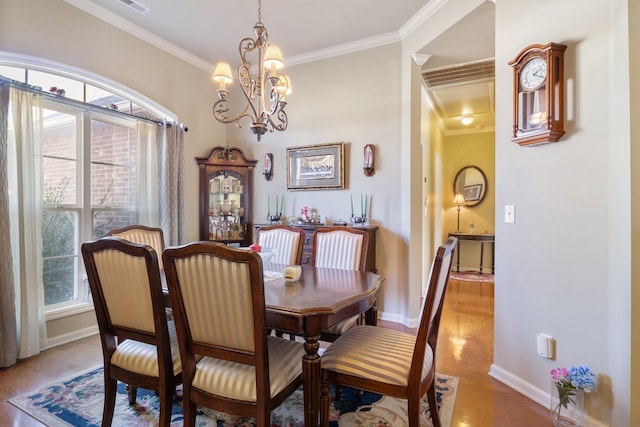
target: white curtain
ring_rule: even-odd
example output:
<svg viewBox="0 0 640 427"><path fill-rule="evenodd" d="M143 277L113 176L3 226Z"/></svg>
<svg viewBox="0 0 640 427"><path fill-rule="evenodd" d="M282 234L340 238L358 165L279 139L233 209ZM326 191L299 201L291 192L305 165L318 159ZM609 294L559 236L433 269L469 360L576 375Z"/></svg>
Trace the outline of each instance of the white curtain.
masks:
<svg viewBox="0 0 640 427"><path fill-rule="evenodd" d="M186 243L187 234L185 213L184 180L184 138L185 130L182 124L174 124L173 126L161 126L160 151L160 214L161 226L165 234L165 240L168 245L177 245Z"/></svg>
<svg viewBox="0 0 640 427"><path fill-rule="evenodd" d="M155 123L139 119L137 128L138 134L138 150L136 212L137 216L137 223L153 227L160 227L159 175L158 140L158 134L159 126Z"/></svg>
<svg viewBox="0 0 640 427"><path fill-rule="evenodd" d="M18 358L22 359L38 354L41 347L47 346L47 338L44 307L44 289L43 285L41 221L42 217L41 174L41 140L43 131L42 108L42 95L12 87L10 93L8 144L8 179L9 191L12 255L16 297L18 342Z"/></svg>

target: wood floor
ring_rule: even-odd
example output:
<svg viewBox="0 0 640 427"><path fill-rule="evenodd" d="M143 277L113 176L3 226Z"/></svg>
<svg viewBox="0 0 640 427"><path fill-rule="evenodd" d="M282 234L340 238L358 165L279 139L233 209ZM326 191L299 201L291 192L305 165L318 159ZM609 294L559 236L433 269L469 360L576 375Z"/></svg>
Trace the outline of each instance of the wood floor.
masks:
<svg viewBox="0 0 640 427"><path fill-rule="evenodd" d="M436 357L437 371L442 373L459 377L459 383L451 427L511 427L515 426L540 427L550 425L548 409L527 398L489 376L488 371L493 358L493 284L455 281L451 279L445 303ZM29 427L43 425L6 402L10 398L102 363L100 343L97 336L45 351L38 356L19 362L13 367L0 371L0 426ZM396 324L381 321L380 326L398 329L406 329Z"/></svg>

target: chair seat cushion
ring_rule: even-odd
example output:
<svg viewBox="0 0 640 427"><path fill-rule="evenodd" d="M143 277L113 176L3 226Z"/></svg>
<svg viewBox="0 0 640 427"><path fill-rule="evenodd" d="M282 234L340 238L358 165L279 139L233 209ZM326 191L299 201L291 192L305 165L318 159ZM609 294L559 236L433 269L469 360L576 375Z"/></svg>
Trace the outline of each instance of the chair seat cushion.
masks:
<svg viewBox="0 0 640 427"><path fill-rule="evenodd" d="M355 376L380 382L396 385L407 386L412 357L416 339L414 335L398 331L367 325L359 325L352 328L338 338L323 354L321 360L322 369ZM422 372L423 379L429 372L433 362L433 356L432 349L427 344Z"/></svg>
<svg viewBox="0 0 640 427"><path fill-rule="evenodd" d="M334 325L327 330L327 332L340 335L345 333L348 330L355 326L360 316L356 315L342 321Z"/></svg>
<svg viewBox="0 0 640 427"><path fill-rule="evenodd" d="M192 383L192 387L223 397L251 402L255 402L257 397L255 382L255 367L238 363L207 357L203 357L196 365L196 369ZM275 396L299 376L302 372L302 358L305 353L302 343L269 336L268 340L270 387L271 396Z"/></svg>
<svg viewBox="0 0 640 427"><path fill-rule="evenodd" d="M111 359L111 364L119 367L128 371L159 378L158 356L156 347L157 346L128 339L118 345ZM178 374L182 371L179 349L174 321L167 322L169 335L171 346L171 352L174 376Z"/></svg>

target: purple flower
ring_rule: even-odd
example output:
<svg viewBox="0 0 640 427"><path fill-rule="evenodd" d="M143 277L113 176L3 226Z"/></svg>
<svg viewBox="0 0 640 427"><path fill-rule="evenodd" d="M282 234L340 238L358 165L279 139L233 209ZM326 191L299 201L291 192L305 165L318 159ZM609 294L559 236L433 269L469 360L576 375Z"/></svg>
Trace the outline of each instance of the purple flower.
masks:
<svg viewBox="0 0 640 427"><path fill-rule="evenodd" d="M569 370L565 368L556 368L551 371L552 379L555 381L564 380L568 377L569 373Z"/></svg>

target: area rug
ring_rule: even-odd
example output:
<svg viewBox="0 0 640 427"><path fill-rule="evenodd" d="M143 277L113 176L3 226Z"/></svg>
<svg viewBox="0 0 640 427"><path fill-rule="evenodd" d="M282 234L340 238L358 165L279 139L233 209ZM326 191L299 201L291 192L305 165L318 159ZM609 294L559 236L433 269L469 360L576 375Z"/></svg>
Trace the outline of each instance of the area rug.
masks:
<svg viewBox="0 0 640 427"><path fill-rule="evenodd" d="M494 275L485 273L481 274L476 271L470 271L458 272L452 271L450 274L450 278L455 280L464 281L476 282L487 283L494 283Z"/></svg>
<svg viewBox="0 0 640 427"><path fill-rule="evenodd" d="M74 377L45 386L35 391L12 398L9 402L46 425L52 427L85 427L100 426L102 414L104 393L103 378L103 371L100 367ZM353 389L343 388L340 402L332 405L330 426L336 427L367 426L407 426L406 401L372 393L365 393L356 405L356 393ZM118 390L115 413L112 426L117 427L133 426L144 427L158 425L158 398L153 391L139 389L135 406L129 406L124 384L118 382ZM304 427L303 414L303 394L300 388L272 413L271 427ZM437 399L443 427L450 427L458 381L457 377L437 374ZM255 425L254 420L225 414L217 411L198 407L196 427L246 427ZM171 427L182 426L183 421L182 400L182 387L180 386L174 399ZM431 427L428 405L423 397L422 408L421 427Z"/></svg>

